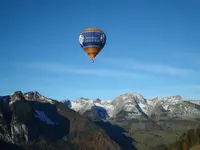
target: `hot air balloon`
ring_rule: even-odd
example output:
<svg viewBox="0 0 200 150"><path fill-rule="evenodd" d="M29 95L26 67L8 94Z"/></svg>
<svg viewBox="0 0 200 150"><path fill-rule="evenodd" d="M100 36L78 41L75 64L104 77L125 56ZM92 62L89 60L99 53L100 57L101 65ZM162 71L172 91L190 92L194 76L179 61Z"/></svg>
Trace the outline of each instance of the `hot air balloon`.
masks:
<svg viewBox="0 0 200 150"><path fill-rule="evenodd" d="M79 36L79 44L80 44L82 48L92 60L92 64L93 63L95 58L103 48L106 42L106 37L105 33L101 30L97 28L88 28L84 30L83 30Z"/></svg>

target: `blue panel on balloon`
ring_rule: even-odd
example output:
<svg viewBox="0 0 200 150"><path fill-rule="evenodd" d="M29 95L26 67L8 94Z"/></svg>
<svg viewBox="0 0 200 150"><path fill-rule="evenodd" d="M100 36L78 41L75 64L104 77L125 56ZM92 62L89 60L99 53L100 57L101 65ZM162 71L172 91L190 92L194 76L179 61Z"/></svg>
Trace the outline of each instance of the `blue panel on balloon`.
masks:
<svg viewBox="0 0 200 150"><path fill-rule="evenodd" d="M79 38L79 42L82 48L84 48L88 46L94 46L98 47L103 48L106 42L106 37L104 33L96 31L88 31L81 33L81 34Z"/></svg>

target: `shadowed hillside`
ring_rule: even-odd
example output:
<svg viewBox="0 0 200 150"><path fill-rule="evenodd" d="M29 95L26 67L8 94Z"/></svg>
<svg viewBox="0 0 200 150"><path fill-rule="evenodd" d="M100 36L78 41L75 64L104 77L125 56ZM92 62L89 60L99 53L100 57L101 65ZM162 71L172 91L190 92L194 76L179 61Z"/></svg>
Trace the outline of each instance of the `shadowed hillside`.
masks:
<svg viewBox="0 0 200 150"><path fill-rule="evenodd" d="M134 141L135 143L134 139L133 139L129 137L124 134L126 131L122 128L120 126L114 125L108 122L104 122L100 121L102 122L95 122L96 124L104 129L112 140L119 144L120 147L124 150L136 150L136 149L133 144Z"/></svg>
<svg viewBox="0 0 200 150"><path fill-rule="evenodd" d="M31 92L23 94L21 91L16 91L13 95L2 97L0 97L0 135L1 145L4 145L5 149L9 149L9 147L20 148L32 150L53 150L57 149L64 150L103 150L101 149L110 150L116 150L120 149L116 143L109 138L104 130L99 127L81 115L65 106L63 103L41 96L38 92Z"/></svg>

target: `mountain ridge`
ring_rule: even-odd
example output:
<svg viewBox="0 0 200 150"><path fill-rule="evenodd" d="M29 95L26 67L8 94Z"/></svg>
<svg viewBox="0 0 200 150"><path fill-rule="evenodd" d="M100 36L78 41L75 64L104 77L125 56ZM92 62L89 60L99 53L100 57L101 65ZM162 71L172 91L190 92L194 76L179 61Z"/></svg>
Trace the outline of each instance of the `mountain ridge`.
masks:
<svg viewBox="0 0 200 150"><path fill-rule="evenodd" d="M61 143L66 145L66 147L77 149L87 149L96 144L96 149L101 149L99 138L95 139L98 142L92 143L87 140L93 137L100 137L101 141L103 141L105 148L111 147L115 149L118 149L117 143L121 149L128 149L149 150L163 147L164 148L171 143L175 142L179 136L180 136L189 129L197 127L200 122L200 101L196 100L185 100L179 95L164 97L156 97L152 99L146 99L140 94L134 92L122 94L111 100L103 101L99 99L80 98L74 101L67 99L60 101L46 97L35 91L23 93L17 90L14 94L0 97L0 111L5 112L0 115L0 121L3 120L4 125L14 119L20 121L20 117L16 118L17 117L9 117L11 112L16 111L16 116L23 116L25 110L25 117L21 117L22 120L25 118L25 121L32 116L39 121L51 126L57 126L59 123L59 116L55 117L57 113L68 120L63 122L69 122L69 127L66 131L65 142L52 143L43 139L39 140L45 142L39 142L38 140L29 142L29 139L26 135L27 133L27 126L20 124L16 126L18 130L22 131L21 138L19 141L28 141L29 143L27 149L31 146L37 145L36 149L42 146L41 143L46 143L43 147L49 147L49 149L55 149L56 145ZM15 136L18 135L17 130L10 130L9 126L3 127L4 135L0 134L0 138L8 139L5 141L7 142L11 141L13 136L10 131L15 132ZM41 130L45 136L47 130L43 127ZM9 111L5 111L7 107L12 108ZM62 127L60 127L56 132L61 131ZM95 132L97 128L99 132ZM46 137L53 137L50 135ZM92 128L88 128L90 125ZM14 143L18 143L16 140ZM54 134L53 129L52 132Z"/></svg>
<svg viewBox="0 0 200 150"><path fill-rule="evenodd" d="M23 94L21 91L17 91L13 94L8 96L0 96L0 135L1 145L7 145L6 143L13 143L15 145L19 146L23 149L56 149L69 149L80 150L93 149L97 150L104 149L120 149L120 147L112 140L110 138L103 129L93 123L92 122L73 110L68 108L61 102L51 99L45 97L36 92L28 92ZM4 142L2 144L2 139Z"/></svg>
<svg viewBox="0 0 200 150"><path fill-rule="evenodd" d="M122 111L128 112L126 118L133 119L133 116L141 115L142 114L150 117L154 111L157 106L161 107L165 110L171 112L171 116L176 110L175 106L181 105L180 106L182 107L178 109L184 108L186 112L182 114L178 117L184 117L182 116L188 117L192 117L196 112L196 115L199 115L198 111L196 111L194 105L192 109L191 110L192 104L200 104L200 100L187 100L183 99L180 95L176 95L167 97L156 97L152 99L147 99L145 98L140 94L133 92L129 93L121 94L112 100L104 101L99 100L97 103L95 99L81 98L78 99L74 101L67 100L70 104L70 108L80 113L82 115L85 111L90 110L95 107L100 108L98 107L104 108L107 112L108 116L107 119L110 118L114 118ZM193 108L193 112L190 116L190 114Z"/></svg>

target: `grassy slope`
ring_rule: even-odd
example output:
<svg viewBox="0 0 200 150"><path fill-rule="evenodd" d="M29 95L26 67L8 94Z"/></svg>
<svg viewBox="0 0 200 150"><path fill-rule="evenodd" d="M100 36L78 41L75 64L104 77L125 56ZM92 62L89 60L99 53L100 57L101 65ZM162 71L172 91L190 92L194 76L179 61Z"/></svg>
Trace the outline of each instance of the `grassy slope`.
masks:
<svg viewBox="0 0 200 150"><path fill-rule="evenodd" d="M187 121L188 120L183 120L169 119L171 120L165 120L159 121L156 123L163 127L164 130L160 130L160 129L155 127L155 125L152 125L151 121L145 120L139 120L139 122L133 121L128 121L114 122L112 123L117 124L122 127L127 131L127 135L135 139L136 141L137 142L133 143L138 149L139 150L148 150L153 149L158 146L161 145L167 145L171 143L173 143L180 138L180 136L190 128L190 129L198 127L200 123L200 122L195 120L191 120ZM163 118L161 119L165 119L167 118ZM154 127L156 128L151 128Z"/></svg>

